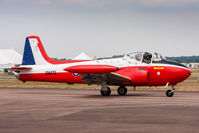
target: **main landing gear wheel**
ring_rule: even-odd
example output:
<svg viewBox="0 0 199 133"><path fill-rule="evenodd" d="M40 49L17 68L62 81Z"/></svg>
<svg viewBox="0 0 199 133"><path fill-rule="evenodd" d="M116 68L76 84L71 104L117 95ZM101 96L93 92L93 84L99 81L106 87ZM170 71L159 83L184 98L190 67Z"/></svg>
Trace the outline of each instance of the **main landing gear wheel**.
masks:
<svg viewBox="0 0 199 133"><path fill-rule="evenodd" d="M166 96L169 97L173 97L175 89L174 85L173 87L172 85L172 90L167 90L166 92Z"/></svg>
<svg viewBox="0 0 199 133"><path fill-rule="evenodd" d="M111 92L111 90L108 86L106 89L101 89L101 91L100 91L102 96L110 96Z"/></svg>
<svg viewBox="0 0 199 133"><path fill-rule="evenodd" d="M123 96L127 94L127 88L124 86L120 86L117 91L119 95L122 95Z"/></svg>
<svg viewBox="0 0 199 133"><path fill-rule="evenodd" d="M167 98L168 97L172 97L174 95L174 91L172 90L167 90L166 93Z"/></svg>

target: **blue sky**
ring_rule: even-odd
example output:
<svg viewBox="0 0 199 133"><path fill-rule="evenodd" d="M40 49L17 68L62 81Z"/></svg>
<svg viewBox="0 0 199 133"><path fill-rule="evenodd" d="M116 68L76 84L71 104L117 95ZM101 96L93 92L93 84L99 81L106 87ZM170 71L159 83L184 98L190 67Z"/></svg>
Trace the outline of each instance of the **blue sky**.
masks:
<svg viewBox="0 0 199 133"><path fill-rule="evenodd" d="M87 53L91 57L98 56L96 57L110 56L118 54L130 53L136 51L155 51L161 53L166 56L199 55L199 0L33 0L0 0L0 30L1 40L0 48L13 48L22 54L26 35L39 35L49 56L61 58L71 58L77 55L81 52Z"/></svg>

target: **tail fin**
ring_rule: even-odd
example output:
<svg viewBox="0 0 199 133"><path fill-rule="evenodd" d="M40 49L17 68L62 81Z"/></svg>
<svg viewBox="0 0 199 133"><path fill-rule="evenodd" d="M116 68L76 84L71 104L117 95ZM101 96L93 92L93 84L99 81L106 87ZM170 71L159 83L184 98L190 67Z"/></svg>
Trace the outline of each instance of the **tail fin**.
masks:
<svg viewBox="0 0 199 133"><path fill-rule="evenodd" d="M46 53L43 47L39 37L37 36L30 36L26 38L25 46L24 48L24 52L23 56L22 65L42 65L49 64L48 60L49 58Z"/></svg>
<svg viewBox="0 0 199 133"><path fill-rule="evenodd" d="M87 60L83 60L67 61L60 61L54 60L50 58L49 57L46 53L46 52L41 42L39 37L37 36L29 36L28 38L27 36L25 43L24 52L23 56L22 65L38 65L55 64L60 64L71 63L78 62L89 61Z"/></svg>

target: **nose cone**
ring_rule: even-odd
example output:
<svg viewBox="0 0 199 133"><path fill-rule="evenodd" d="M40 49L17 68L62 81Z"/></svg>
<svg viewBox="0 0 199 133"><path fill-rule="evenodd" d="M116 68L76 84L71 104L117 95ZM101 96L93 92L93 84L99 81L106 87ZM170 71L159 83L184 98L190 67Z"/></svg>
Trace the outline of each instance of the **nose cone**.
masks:
<svg viewBox="0 0 199 133"><path fill-rule="evenodd" d="M169 64L177 66L176 73L178 76L179 77L175 79L179 81L177 82L181 82L187 79L191 74L191 70L186 66L180 63L172 61L167 61L168 63Z"/></svg>
<svg viewBox="0 0 199 133"><path fill-rule="evenodd" d="M185 80L191 75L191 70L186 66L180 63L173 61L163 59L162 61L161 59L161 63L171 65L176 67L174 67L170 68L168 72L169 77L171 77L170 79L170 83L172 84L176 84Z"/></svg>
<svg viewBox="0 0 199 133"><path fill-rule="evenodd" d="M187 69L186 72L186 78L188 78L191 74L191 70L189 69Z"/></svg>
<svg viewBox="0 0 199 133"><path fill-rule="evenodd" d="M180 76L180 80L183 81L187 79L191 74L191 70L187 68L183 68L182 70L181 68L181 71L179 75Z"/></svg>
<svg viewBox="0 0 199 133"><path fill-rule="evenodd" d="M182 71L182 75L181 73L182 78L185 78L182 80L186 80L191 74L191 71L188 67L184 65L179 63L180 65L177 66L182 66L184 68L180 71Z"/></svg>

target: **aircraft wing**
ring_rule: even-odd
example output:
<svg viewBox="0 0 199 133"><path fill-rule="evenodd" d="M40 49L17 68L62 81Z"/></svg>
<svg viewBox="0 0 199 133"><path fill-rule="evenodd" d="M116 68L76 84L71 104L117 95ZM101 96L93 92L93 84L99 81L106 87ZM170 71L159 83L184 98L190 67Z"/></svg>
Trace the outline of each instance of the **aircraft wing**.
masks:
<svg viewBox="0 0 199 133"><path fill-rule="evenodd" d="M106 83L110 85L112 84L116 84L115 85L124 83L129 82L131 82L131 79L127 77L122 76L122 75L117 74L110 72L112 73L100 74L80 74L83 76L82 80L86 83L90 85L91 84L100 84L102 80L103 81L104 81L108 82Z"/></svg>
<svg viewBox="0 0 199 133"><path fill-rule="evenodd" d="M130 82L131 80L130 78L114 73L115 72L119 70L119 68L114 66L108 65L76 65L78 66L73 66L63 69L66 71L68 71L74 73L78 73L82 75L83 77L82 79L85 83L90 84L97 83L95 84L100 84L102 80L103 81L107 81L108 84L120 84L126 82Z"/></svg>
<svg viewBox="0 0 199 133"><path fill-rule="evenodd" d="M107 74L107 81L112 84L120 84L126 82L131 82L131 79L129 77L123 76L119 74L114 73L111 73Z"/></svg>

